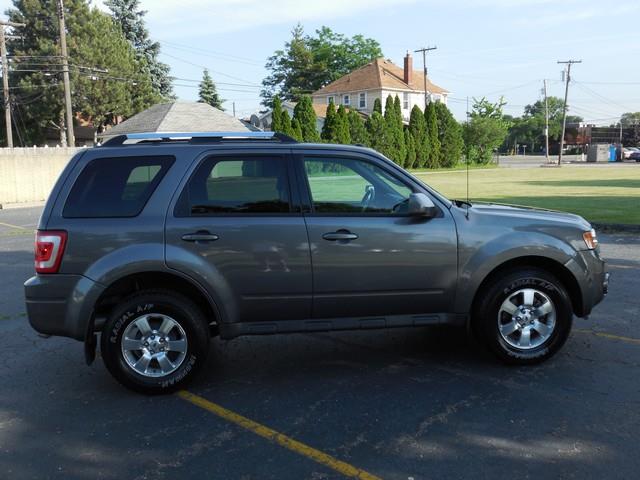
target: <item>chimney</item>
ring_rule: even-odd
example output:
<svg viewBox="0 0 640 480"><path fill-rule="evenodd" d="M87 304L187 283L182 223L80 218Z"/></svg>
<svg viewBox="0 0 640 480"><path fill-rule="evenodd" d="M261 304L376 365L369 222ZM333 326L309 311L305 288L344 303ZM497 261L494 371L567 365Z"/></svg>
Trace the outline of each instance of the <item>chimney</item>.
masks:
<svg viewBox="0 0 640 480"><path fill-rule="evenodd" d="M407 54L404 58L404 75L403 79L405 83L409 84L412 82L413 78L413 61L411 56L409 52L407 50Z"/></svg>

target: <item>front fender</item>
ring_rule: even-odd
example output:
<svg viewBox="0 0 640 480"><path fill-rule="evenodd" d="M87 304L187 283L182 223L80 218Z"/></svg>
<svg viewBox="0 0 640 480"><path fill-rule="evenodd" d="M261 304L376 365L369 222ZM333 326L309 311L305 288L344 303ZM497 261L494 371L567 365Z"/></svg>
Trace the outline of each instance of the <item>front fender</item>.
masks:
<svg viewBox="0 0 640 480"><path fill-rule="evenodd" d="M524 257L538 257L554 261L561 265L565 265L568 261L576 255L576 251L568 244L555 237L541 232L519 231L513 231L493 238L477 247L472 240L467 240L467 244L460 247L459 278L455 299L455 313L466 313L470 312L475 294L486 277L494 270L507 262Z"/></svg>

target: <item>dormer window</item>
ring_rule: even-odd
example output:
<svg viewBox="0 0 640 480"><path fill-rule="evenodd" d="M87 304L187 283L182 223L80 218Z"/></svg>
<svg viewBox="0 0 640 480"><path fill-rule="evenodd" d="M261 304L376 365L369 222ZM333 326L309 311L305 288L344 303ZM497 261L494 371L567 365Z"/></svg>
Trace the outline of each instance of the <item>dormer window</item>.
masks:
<svg viewBox="0 0 640 480"><path fill-rule="evenodd" d="M343 105L348 106L350 105L350 95L343 95Z"/></svg>

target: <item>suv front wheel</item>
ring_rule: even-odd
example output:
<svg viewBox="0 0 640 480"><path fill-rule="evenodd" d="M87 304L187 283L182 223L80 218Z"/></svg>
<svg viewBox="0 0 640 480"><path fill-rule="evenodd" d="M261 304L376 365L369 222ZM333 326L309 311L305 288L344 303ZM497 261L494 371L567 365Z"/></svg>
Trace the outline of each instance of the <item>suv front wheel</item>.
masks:
<svg viewBox="0 0 640 480"><path fill-rule="evenodd" d="M562 283L546 271L534 268L528 268L510 272L493 280L481 294L474 317L474 330L486 346L503 361L507 363L522 365L537 363L545 360L557 352L567 339L571 329L573 313L570 299Z"/></svg>
<svg viewBox="0 0 640 480"><path fill-rule="evenodd" d="M179 389L190 380L206 359L209 345L209 335L206 321L200 309L188 298L168 291L158 290L147 290L132 295L124 299L113 311L103 329L101 340L101 350L103 359L108 370L121 384L136 391L149 394L170 392Z"/></svg>

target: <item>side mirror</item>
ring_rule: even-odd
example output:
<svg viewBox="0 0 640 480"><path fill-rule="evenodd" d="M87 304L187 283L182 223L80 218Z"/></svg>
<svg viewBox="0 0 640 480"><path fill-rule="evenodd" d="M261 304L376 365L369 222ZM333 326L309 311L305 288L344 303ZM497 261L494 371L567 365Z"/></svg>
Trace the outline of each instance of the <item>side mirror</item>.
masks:
<svg viewBox="0 0 640 480"><path fill-rule="evenodd" d="M427 218L432 218L438 215L439 211L429 196L423 193L412 193L409 198L408 205L408 215L413 216Z"/></svg>

